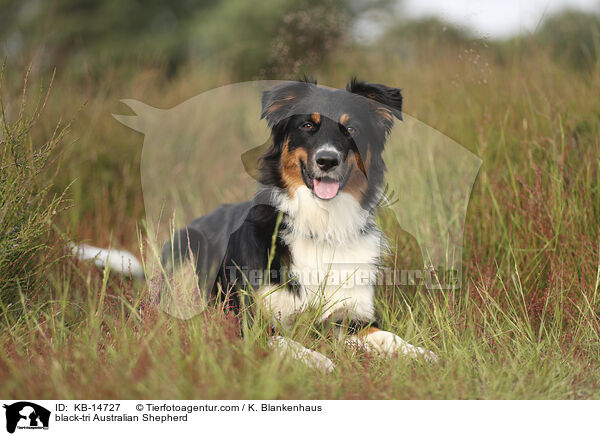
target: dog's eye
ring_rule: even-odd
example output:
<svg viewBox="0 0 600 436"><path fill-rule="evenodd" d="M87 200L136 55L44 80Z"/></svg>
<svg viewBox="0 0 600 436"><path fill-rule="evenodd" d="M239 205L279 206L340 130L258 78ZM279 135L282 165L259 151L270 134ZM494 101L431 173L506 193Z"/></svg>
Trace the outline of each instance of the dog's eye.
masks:
<svg viewBox="0 0 600 436"><path fill-rule="evenodd" d="M310 122L306 122L301 125L302 130L303 129L308 130L312 130L314 128L314 124Z"/></svg>
<svg viewBox="0 0 600 436"><path fill-rule="evenodd" d="M351 126L347 126L346 128L347 132L351 135L353 135L357 134L358 130L355 127Z"/></svg>

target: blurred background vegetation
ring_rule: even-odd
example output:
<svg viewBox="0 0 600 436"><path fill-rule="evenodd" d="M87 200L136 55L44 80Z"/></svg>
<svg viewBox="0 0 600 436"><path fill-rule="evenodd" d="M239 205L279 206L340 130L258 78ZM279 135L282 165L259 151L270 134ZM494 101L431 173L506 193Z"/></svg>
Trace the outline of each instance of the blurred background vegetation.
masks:
<svg viewBox="0 0 600 436"><path fill-rule="evenodd" d="M227 69L234 80L293 77L328 63L334 53L359 48L371 50L388 49L391 55L403 55L421 49L446 50L448 45L464 45L474 39L468 29L457 27L433 17L407 21L398 13L398 0L266 0L261 2L201 0L186 0L178 2L127 0L110 0L99 2L88 0L1 0L0 5L0 54L10 65L24 70L31 62L36 70L47 71L57 67L59 74L67 72L93 78L104 77L108 68L137 74L142 66L159 66L172 76L189 64L202 64ZM557 61L567 63L575 69L589 68L597 61L599 16L570 9L546 17L533 34L502 42L488 43L498 50L520 39L550 48ZM383 16L375 38L360 38L356 27L370 18Z"/></svg>
<svg viewBox="0 0 600 436"><path fill-rule="evenodd" d="M267 75L296 72L315 65L347 40L351 22L364 13L374 8L386 7L386 1L357 0L350 2L338 0L268 0L258 3L239 0L220 2L213 0L187 0L179 2L109 0L104 2L63 0L49 1L28 0L24 1L2 1L2 16L0 20L2 51L11 64L24 66L33 60L39 69L54 68L85 74L97 75L105 73L107 65L136 70L142 65L163 65L169 74L174 74L189 61L229 66L239 81Z"/></svg>

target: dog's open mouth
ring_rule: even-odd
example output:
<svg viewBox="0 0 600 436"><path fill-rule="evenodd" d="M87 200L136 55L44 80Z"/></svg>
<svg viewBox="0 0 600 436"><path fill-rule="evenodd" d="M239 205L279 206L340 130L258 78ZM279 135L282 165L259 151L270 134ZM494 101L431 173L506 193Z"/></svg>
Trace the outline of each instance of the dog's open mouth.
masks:
<svg viewBox="0 0 600 436"><path fill-rule="evenodd" d="M308 173L306 166L303 161L300 161L303 180L308 188L312 190L317 197L324 200L328 200L335 197L343 187L348 177L344 177L342 181L337 181L328 177L311 177ZM348 175L351 169L350 167L347 173Z"/></svg>

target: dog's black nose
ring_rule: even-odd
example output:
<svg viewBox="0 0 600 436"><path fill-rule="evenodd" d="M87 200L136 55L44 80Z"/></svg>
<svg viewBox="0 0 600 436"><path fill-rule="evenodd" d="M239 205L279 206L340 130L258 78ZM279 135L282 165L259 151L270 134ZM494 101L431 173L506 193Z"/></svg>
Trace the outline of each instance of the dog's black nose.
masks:
<svg viewBox="0 0 600 436"><path fill-rule="evenodd" d="M320 150L315 154L315 159L318 167L323 171L327 171L339 165L339 153L333 150Z"/></svg>

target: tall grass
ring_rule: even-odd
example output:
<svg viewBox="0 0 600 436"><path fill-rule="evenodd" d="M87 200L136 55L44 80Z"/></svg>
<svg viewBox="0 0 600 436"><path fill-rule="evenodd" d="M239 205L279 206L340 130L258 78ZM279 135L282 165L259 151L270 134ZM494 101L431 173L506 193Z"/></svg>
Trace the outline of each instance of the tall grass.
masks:
<svg viewBox="0 0 600 436"><path fill-rule="evenodd" d="M4 311L8 310L18 302L19 298L37 291L45 277L48 267L55 261L48 253L52 247L52 224L55 217L62 209L64 204L62 194L52 193L52 157L69 127L58 124L49 137L40 143L34 143L31 133L46 105L50 91L51 83L47 90L41 89L31 108L27 107L31 102L27 95L29 71L26 75L20 101L17 105L6 105L4 92L4 66L0 75L0 244L0 300Z"/></svg>
<svg viewBox="0 0 600 436"><path fill-rule="evenodd" d="M473 190L465 226L463 288L453 291L429 291L420 286L377 288L380 326L441 356L437 365L397 358L388 360L342 346L327 329L319 330L302 316L291 330L293 338L330 356L338 369L326 377L297 362L285 360L265 348L268 331L258 322L241 338L238 320L219 308L211 308L189 321L179 321L155 308L144 285L66 258L48 272L41 296L19 298L20 316L3 316L0 346L0 395L7 397L52 398L459 398L600 398L600 131L599 70L576 73L554 61L544 49L529 49L526 56L498 56L482 45L438 52L431 55L349 51L313 72L326 85L342 86L351 74L404 88L406 111L464 145L484 160ZM71 230L73 238L88 239L99 245L121 245L137 252L139 241L136 228L144 213L139 182L140 137L114 122L109 113L123 113L118 99L131 96L164 109L217 84L230 81L226 73L191 67L179 76L168 80L161 72L149 71L118 85L109 78L93 87L61 77L47 107L54 117L88 99L89 104L73 125L73 137L80 140L63 154L54 192L58 193L72 182L73 209L58 215L57 227ZM397 268L420 268L421 260L415 240L382 215L379 223L394 240L394 251L386 261Z"/></svg>

